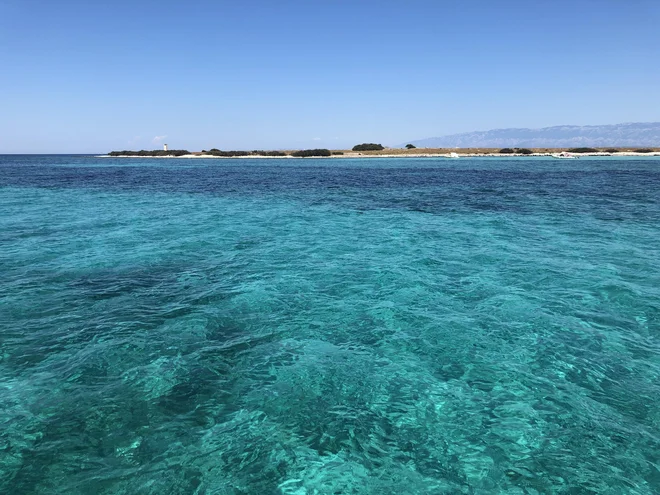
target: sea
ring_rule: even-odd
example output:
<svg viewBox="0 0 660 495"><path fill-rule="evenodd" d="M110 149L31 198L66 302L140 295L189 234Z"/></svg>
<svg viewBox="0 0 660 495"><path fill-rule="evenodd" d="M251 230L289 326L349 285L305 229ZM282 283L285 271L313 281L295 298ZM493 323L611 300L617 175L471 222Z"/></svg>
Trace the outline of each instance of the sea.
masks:
<svg viewBox="0 0 660 495"><path fill-rule="evenodd" d="M383 495L423 494L608 495L660 493L660 157L551 159L547 158L191 159L105 158L75 155L0 155L0 494Z"/></svg>

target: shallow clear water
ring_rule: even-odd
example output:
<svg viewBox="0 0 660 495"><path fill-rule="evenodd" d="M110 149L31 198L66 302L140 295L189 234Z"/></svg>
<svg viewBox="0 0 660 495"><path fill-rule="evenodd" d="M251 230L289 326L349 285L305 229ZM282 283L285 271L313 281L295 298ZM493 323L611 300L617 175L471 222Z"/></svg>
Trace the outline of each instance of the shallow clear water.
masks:
<svg viewBox="0 0 660 495"><path fill-rule="evenodd" d="M65 156L4 156L0 162L0 493L22 494L660 494L660 159L583 159L575 162L546 159L208 160L106 159Z"/></svg>

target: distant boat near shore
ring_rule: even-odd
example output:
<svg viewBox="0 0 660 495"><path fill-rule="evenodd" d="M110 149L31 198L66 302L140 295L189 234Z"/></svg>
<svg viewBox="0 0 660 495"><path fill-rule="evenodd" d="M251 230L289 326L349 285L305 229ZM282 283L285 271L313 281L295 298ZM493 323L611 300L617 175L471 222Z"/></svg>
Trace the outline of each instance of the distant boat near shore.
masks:
<svg viewBox="0 0 660 495"><path fill-rule="evenodd" d="M562 159L579 159L579 157L571 154L567 152L560 152L562 153L553 154L552 156L553 158Z"/></svg>

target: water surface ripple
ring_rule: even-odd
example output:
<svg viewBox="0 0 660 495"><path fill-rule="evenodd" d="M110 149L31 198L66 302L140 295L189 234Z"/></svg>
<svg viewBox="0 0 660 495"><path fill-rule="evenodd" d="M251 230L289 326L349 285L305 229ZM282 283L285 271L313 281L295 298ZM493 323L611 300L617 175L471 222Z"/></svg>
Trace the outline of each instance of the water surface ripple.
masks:
<svg viewBox="0 0 660 495"><path fill-rule="evenodd" d="M571 161L535 159L211 160L104 159L78 156L0 156L0 492L10 494L537 494L660 494L660 159L586 159Z"/></svg>

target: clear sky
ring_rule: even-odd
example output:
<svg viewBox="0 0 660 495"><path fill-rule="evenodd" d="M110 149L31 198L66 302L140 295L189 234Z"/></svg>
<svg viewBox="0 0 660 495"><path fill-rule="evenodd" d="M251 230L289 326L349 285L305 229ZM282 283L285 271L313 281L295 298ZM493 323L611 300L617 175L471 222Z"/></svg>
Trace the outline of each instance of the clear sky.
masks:
<svg viewBox="0 0 660 495"><path fill-rule="evenodd" d="M395 146L405 141L461 132L506 127L540 127L565 124L602 124L660 121L660 0L452 0L364 1L324 0L142 1L0 0L0 153L101 152L117 149L155 149L166 141L171 148L210 149L344 148L363 141Z"/></svg>

